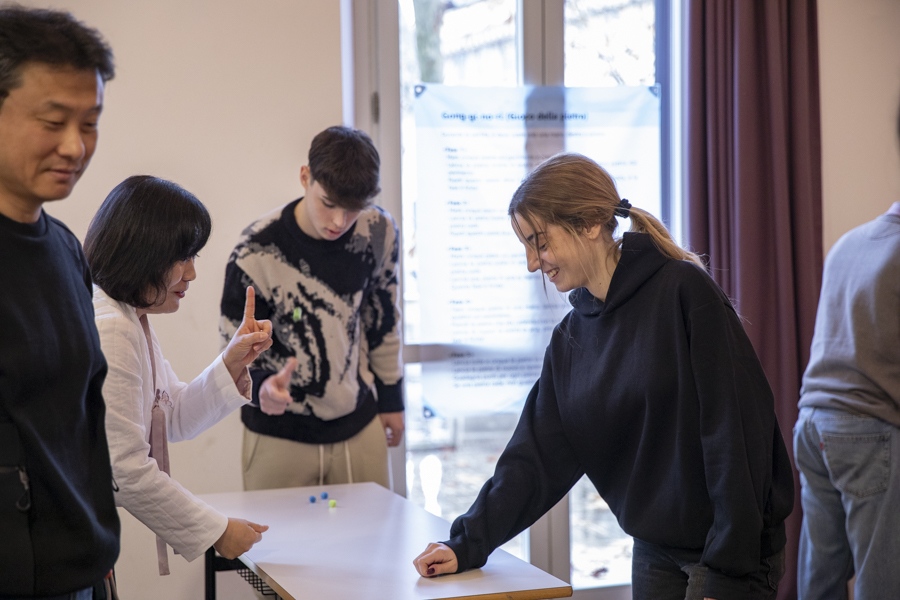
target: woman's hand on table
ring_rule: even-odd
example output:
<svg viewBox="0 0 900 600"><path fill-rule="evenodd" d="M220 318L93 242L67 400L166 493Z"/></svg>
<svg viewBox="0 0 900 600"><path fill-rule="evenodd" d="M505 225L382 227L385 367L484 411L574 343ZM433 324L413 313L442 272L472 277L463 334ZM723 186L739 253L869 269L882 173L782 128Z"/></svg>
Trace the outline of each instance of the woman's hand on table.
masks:
<svg viewBox="0 0 900 600"><path fill-rule="evenodd" d="M424 552L419 555L413 562L414 566L421 576L426 577L431 577L439 575L455 573L458 568L458 564L456 555L449 547L442 543L430 543Z"/></svg>
<svg viewBox="0 0 900 600"><path fill-rule="evenodd" d="M264 351L272 345L272 329L271 322L267 320L257 321L254 316L255 312L255 292L253 286L248 286L246 293L245 310L242 322L227 346L223 354L223 361L236 384L246 367L250 364Z"/></svg>
<svg viewBox="0 0 900 600"><path fill-rule="evenodd" d="M213 546L220 555L228 559L234 559L251 549L253 545L262 540L262 535L269 527L265 525L261 525L237 518L229 518L225 532Z"/></svg>

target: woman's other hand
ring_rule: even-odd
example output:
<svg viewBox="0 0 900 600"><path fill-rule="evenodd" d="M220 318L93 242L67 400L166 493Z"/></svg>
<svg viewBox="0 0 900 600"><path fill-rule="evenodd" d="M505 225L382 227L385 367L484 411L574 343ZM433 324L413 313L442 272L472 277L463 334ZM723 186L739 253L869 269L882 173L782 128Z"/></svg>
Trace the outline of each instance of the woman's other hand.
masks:
<svg viewBox="0 0 900 600"><path fill-rule="evenodd" d="M242 322L227 346L223 354L223 361L236 384L246 367L250 364L264 351L272 345L272 329L271 322L267 320L257 321L254 316L255 312L255 292L253 286L248 286L246 293L245 309Z"/></svg>
<svg viewBox="0 0 900 600"><path fill-rule="evenodd" d="M419 555L413 562L414 566L421 576L426 577L430 577L438 575L455 573L458 568L458 564L456 555L449 547L442 543L430 543L424 552Z"/></svg>
<svg viewBox="0 0 900 600"><path fill-rule="evenodd" d="M256 543L262 540L262 533L268 530L268 526L254 523L241 519L229 518L226 530L213 546L220 555L228 559L234 559L249 550Z"/></svg>

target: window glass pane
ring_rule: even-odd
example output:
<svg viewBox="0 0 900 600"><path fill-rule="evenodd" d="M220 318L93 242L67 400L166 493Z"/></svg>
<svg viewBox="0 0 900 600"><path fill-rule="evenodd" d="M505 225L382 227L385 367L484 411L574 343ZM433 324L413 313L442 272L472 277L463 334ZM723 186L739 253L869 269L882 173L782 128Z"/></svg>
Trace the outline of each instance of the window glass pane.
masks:
<svg viewBox="0 0 900 600"><path fill-rule="evenodd" d="M404 276L404 337L407 344L419 344L419 323L416 241L415 222L417 196L416 181L416 132L413 108L415 86L421 83L442 83L450 85L483 86L516 86L518 73L516 43L517 0L461 0L453 3L442 0L400 0L401 149L402 161Z"/></svg>
<svg viewBox="0 0 900 600"><path fill-rule="evenodd" d="M400 0L401 38L401 60L405 84L428 83L442 83L447 85L486 86L517 86L516 22L517 0L458 0L454 2L443 0Z"/></svg>
<svg viewBox="0 0 900 600"><path fill-rule="evenodd" d="M415 86L421 83L440 83L457 86L516 86L518 69L516 40L517 0L400 0L401 115L404 269L404 338L407 345L420 343L420 324L417 240L415 226L418 193L417 186L416 133L413 105ZM408 498L431 512L451 521L468 509L486 480L492 475L496 461L512 434L518 415L510 413L492 413L475 417L441 417L431 413L422 397L421 364L407 364L405 375L407 410L407 476ZM505 550L527 560L524 534L504 545Z"/></svg>
<svg viewBox="0 0 900 600"><path fill-rule="evenodd" d="M565 5L564 55L565 59L564 81L566 86L575 87L638 85L652 86L655 82L655 0L566 0Z"/></svg>
<svg viewBox="0 0 900 600"><path fill-rule="evenodd" d="M587 477L583 477L572 489L569 496L570 518L571 573L572 577L571 583L577 589L616 585L628 585L631 580L632 539L621 530L615 517Z"/></svg>
<svg viewBox="0 0 900 600"><path fill-rule="evenodd" d="M571 87L637 86L653 86L656 82L655 30L656 25L655 0L566 0L564 10L565 27L564 36L565 85ZM570 531L572 584L577 589L630 583L632 542L630 537L622 531L610 510L586 476L570 492ZM631 198L632 202L659 216L661 212L658 193L646 198ZM617 181L620 187L625 182Z"/></svg>
<svg viewBox="0 0 900 600"><path fill-rule="evenodd" d="M449 85L484 86L517 86L516 37L516 2L512 0L482 0L474 2L439 2L447 7L441 30L441 48L444 61L444 77L442 83Z"/></svg>
<svg viewBox="0 0 900 600"><path fill-rule="evenodd" d="M497 459L511 436L518 419L518 413L499 413L478 417L440 418L430 413L424 404L421 392L421 364L407 364L405 372L407 399L407 486L409 499L430 512L451 521L467 511L485 482L492 476ZM522 558L527 557L527 551L519 537L502 548Z"/></svg>

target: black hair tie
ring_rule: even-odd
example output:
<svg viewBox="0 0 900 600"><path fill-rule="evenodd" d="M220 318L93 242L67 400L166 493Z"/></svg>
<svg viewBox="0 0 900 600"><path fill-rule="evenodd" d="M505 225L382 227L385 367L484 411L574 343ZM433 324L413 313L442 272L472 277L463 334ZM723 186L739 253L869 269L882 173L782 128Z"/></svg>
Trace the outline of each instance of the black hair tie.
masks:
<svg viewBox="0 0 900 600"><path fill-rule="evenodd" d="M626 199L621 199L617 207L614 212L615 215L622 218L630 218L630 210L632 207L631 203Z"/></svg>

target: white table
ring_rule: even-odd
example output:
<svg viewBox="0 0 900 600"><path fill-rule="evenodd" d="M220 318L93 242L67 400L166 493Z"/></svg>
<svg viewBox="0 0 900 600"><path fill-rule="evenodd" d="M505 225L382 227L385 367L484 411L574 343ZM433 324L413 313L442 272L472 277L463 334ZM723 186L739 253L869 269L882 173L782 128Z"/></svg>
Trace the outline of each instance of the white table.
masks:
<svg viewBox="0 0 900 600"><path fill-rule="evenodd" d="M229 517L241 518L270 526L262 540L239 559L286 600L321 599L371 599L412 600L460 598L494 600L534 600L572 596L570 585L501 550L494 551L485 567L457 574L428 579L420 577L411 562L431 542L449 538L449 523L374 483L352 484L204 495L202 499ZM319 496L325 492L338 503L333 509ZM316 503L310 503L310 496L316 496Z"/></svg>

